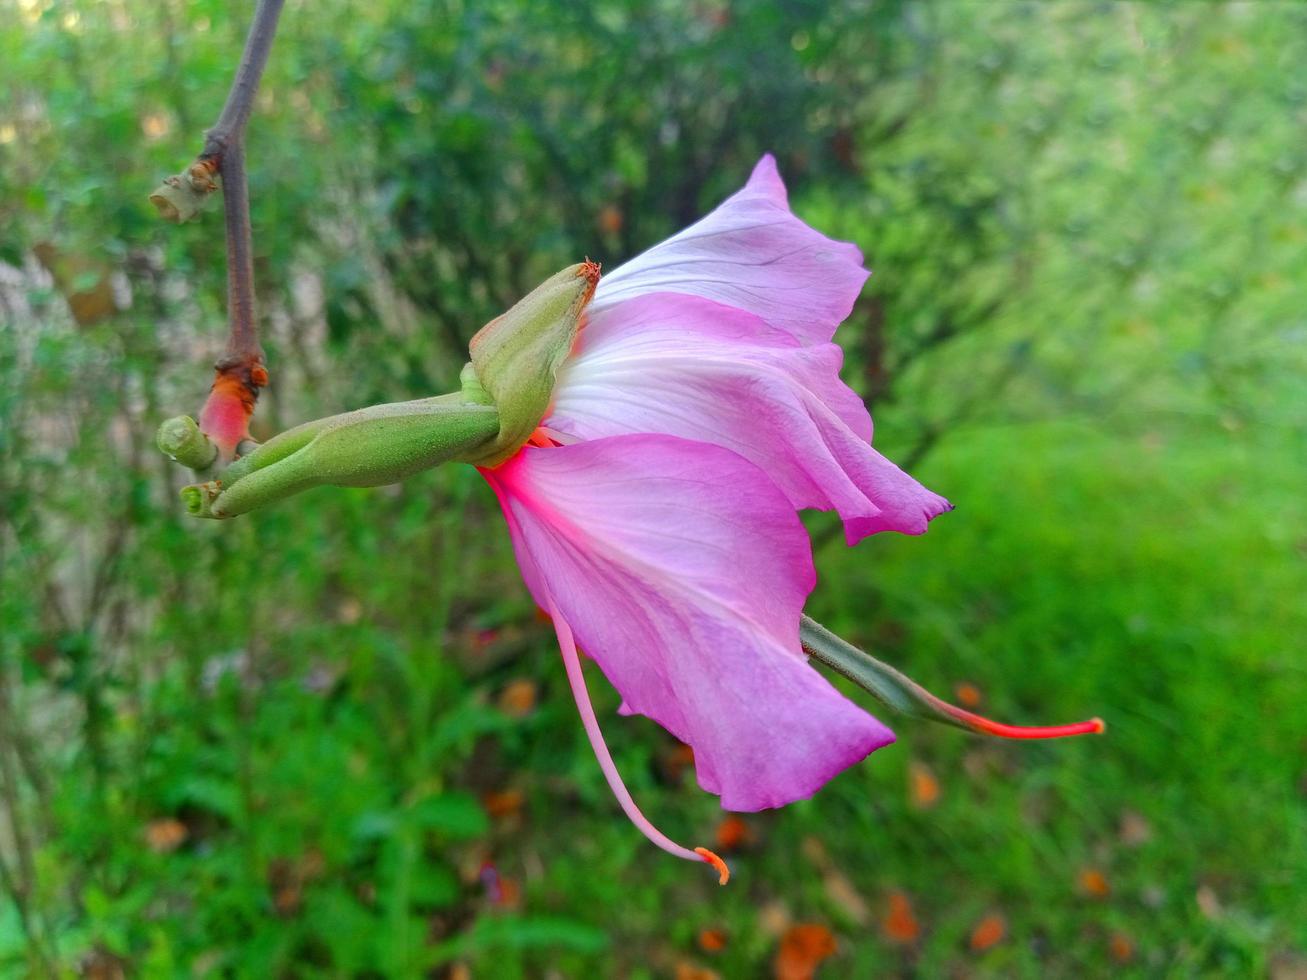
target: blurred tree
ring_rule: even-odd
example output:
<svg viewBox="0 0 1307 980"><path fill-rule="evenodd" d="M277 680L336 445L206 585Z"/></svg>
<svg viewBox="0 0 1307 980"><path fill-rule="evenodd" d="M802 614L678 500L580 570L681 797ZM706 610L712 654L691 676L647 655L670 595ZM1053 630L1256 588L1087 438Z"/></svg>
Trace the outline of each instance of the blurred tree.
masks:
<svg viewBox="0 0 1307 980"><path fill-rule="evenodd" d="M198 404L222 339L223 282L218 214L177 229L156 220L145 194L186 159L221 104L250 8L212 0L16 0L0 21L0 881L0 973L42 973L123 961L148 977L206 968L235 975L400 975L461 959L533 976L545 963L576 974L659 963L665 936L694 935L698 894L674 872L628 869L621 836L563 793L598 800L580 740L500 536L480 534L494 507L457 474L426 474L399 492L317 494L218 531L181 521L174 472L148 447L159 419ZM1307 9L1288 4L782 2L290 2L252 125L249 150L259 297L272 375L263 431L359 405L448 388L473 331L547 273L588 253L611 267L692 220L739 184L762 151L776 152L802 217L861 246L876 274L842 334L849 380L875 404L881 448L910 463L968 427L1073 415L1125 429L1168 419L1304 433L1307 188L1300 139L1307 116ZM1251 969L1247 952L1291 931L1271 918L1214 925L1185 911L1166 921L1178 973ZM1088 931L1073 917L1037 923L1053 940L1010 949L1012 972L1075 971ZM573 854L533 879L529 916L487 886L497 853L536 868L542 848ZM914 822L876 861L920 855L972 822L970 812L937 833ZM530 800L531 830L510 814L489 826L477 799L510 783ZM1066 841L1016 817L982 832L1061 854ZM728 947L723 971L755 972L769 955L758 930ZM1300 548L1290 527L1230 531L1213 565L1253 540ZM524 676L540 689L538 709L521 718L499 706L496 692ZM712 804L661 779L680 819L712 826ZM1248 896L1276 886L1274 875L1251 860L1226 872ZM623 911L613 944L592 924L621 876ZM794 834L826 832L840 796L793 816ZM655 751L616 743L651 775L674 769ZM1287 822L1295 807L1287 778L1267 808ZM1171 787L1187 821L1209 804ZM1176 878L1174 907L1192 909L1192 881ZM1218 698L1204 726L1216 734L1229 706ZM748 894L725 913L754 924Z"/></svg>

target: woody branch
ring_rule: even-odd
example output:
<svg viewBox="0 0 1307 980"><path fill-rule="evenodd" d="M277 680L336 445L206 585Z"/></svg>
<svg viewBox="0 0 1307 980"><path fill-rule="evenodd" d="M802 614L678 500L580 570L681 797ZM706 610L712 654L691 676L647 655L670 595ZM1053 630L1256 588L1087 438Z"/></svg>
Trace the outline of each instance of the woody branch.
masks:
<svg viewBox="0 0 1307 980"><path fill-rule="evenodd" d="M159 431L159 446L164 452L193 469L205 469L220 459L230 462L245 434L259 391L268 381L255 315L252 242L244 148L246 127L273 40L284 0L259 0L233 84L216 124L206 132L204 147L184 173L167 178L149 197L165 219L180 223L197 215L205 199L221 186L224 206L228 293L228 340L223 354L215 364L215 379L197 424L185 416L167 420Z"/></svg>

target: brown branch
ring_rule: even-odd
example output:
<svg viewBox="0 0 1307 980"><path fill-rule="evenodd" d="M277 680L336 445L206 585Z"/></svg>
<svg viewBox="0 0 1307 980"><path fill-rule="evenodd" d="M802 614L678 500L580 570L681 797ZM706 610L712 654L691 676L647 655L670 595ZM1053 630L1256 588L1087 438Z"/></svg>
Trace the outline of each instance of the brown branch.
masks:
<svg viewBox="0 0 1307 980"><path fill-rule="evenodd" d="M284 0L259 0L235 77L216 124L206 132L202 152L184 173L167 179L150 197L164 217L182 222L197 214L204 199L221 183L224 204L228 294L228 340L222 357L215 364L215 380L200 414L198 439L213 446L188 446L186 452L165 451L184 462L199 460L229 462L235 455L239 444L248 437L248 424L261 387L269 382L256 321L252 240L244 146L245 131L270 52Z"/></svg>
<svg viewBox="0 0 1307 980"><path fill-rule="evenodd" d="M220 158L229 147L241 144L261 78L268 59L284 0L259 0L233 84L218 120L212 128L206 132L206 143L201 158Z"/></svg>
<svg viewBox="0 0 1307 980"><path fill-rule="evenodd" d="M254 304L252 238L243 139L228 145L221 159L220 170L223 180L223 187L228 273L228 314L229 336L224 356L218 367L229 361L262 360L262 350L259 343Z"/></svg>

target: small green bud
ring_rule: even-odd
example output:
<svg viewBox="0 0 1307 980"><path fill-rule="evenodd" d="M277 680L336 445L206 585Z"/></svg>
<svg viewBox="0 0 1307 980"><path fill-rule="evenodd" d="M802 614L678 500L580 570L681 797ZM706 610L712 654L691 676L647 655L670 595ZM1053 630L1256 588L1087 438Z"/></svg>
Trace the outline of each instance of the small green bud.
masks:
<svg viewBox="0 0 1307 980"><path fill-rule="evenodd" d="M181 489L180 496L188 513L193 516L207 518L216 517L212 511L212 504L221 491L221 484L216 481L209 481L204 483L188 485Z"/></svg>
<svg viewBox="0 0 1307 980"><path fill-rule="evenodd" d="M526 442L545 415L552 401L557 371L573 347L582 324L584 311L595 291L600 272L599 264L588 261L564 269L541 284L504 314L485 325L471 340L470 359L477 380L499 410L500 434L487 448L487 455L474 461L479 465L492 466L510 457Z"/></svg>
<svg viewBox="0 0 1307 980"><path fill-rule="evenodd" d="M195 420L188 416L177 416L164 421L157 430L156 443L160 451L175 461L195 470L202 470L212 465L217 455L217 448L200 430Z"/></svg>

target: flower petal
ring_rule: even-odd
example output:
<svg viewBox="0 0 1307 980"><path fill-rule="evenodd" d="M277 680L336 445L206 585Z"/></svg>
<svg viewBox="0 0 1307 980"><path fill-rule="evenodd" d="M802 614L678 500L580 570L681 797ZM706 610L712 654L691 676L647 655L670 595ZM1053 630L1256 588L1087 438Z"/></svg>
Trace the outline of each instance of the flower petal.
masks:
<svg viewBox="0 0 1307 980"><path fill-rule="evenodd" d="M843 696L805 662L797 635L801 609L816 579L806 535L791 506L762 472L739 456L718 447L664 436L627 436L551 448L527 447L499 468L482 471L500 499L525 579L539 605L557 608L574 631L577 643L597 662L631 709L654 719L694 749L699 784L730 810L758 810L809 796L834 775L894 739L890 731Z"/></svg>
<svg viewBox="0 0 1307 980"><path fill-rule="evenodd" d="M844 520L849 544L883 529L922 534L930 519L951 508L947 500L930 491L870 447L871 420L860 398L838 378L843 354L833 343L805 346L751 314L697 297L657 292L613 306L591 317L574 353L560 373L548 429L568 441L642 432L662 433L725 446L757 464L788 496L792 506L836 509Z"/></svg>
<svg viewBox="0 0 1307 980"><path fill-rule="evenodd" d="M869 274L862 266L862 254L854 244L831 240L805 224L790 211L786 191L770 153L760 160L746 186L700 221L617 268L601 280L590 308L591 316L621 301L660 290L706 297L750 312L805 343L829 342L837 327L848 315Z"/></svg>

